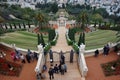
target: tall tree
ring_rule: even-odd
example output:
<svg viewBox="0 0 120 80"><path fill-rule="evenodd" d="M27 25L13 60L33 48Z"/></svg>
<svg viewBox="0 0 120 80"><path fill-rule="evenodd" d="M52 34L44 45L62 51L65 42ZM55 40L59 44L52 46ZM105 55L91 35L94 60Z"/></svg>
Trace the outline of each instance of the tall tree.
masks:
<svg viewBox="0 0 120 80"><path fill-rule="evenodd" d="M42 29L42 23L45 22L45 18L43 14L42 13L38 13L36 16L37 21L38 19L40 29Z"/></svg>
<svg viewBox="0 0 120 80"><path fill-rule="evenodd" d="M82 33L80 33L78 44L79 47L82 42Z"/></svg>
<svg viewBox="0 0 120 80"><path fill-rule="evenodd" d="M40 40L41 40L39 33L37 34L38 42L38 46L40 44Z"/></svg>
<svg viewBox="0 0 120 80"><path fill-rule="evenodd" d="M45 46L45 44L42 33L41 34L41 43L43 46L44 48Z"/></svg>
<svg viewBox="0 0 120 80"><path fill-rule="evenodd" d="M82 23L81 28L84 29L85 29L86 25L85 25L88 21L88 15L86 11L83 11L80 15L79 17Z"/></svg>
<svg viewBox="0 0 120 80"><path fill-rule="evenodd" d="M82 43L85 44L85 32L83 32L82 35Z"/></svg>

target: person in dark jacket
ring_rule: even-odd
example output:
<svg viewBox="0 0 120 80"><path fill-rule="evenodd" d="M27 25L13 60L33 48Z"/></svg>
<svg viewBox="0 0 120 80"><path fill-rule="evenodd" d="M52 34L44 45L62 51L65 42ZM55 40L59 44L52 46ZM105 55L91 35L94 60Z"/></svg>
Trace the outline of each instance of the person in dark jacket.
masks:
<svg viewBox="0 0 120 80"><path fill-rule="evenodd" d="M99 52L98 48L95 52L95 57L97 57L99 53Z"/></svg>
<svg viewBox="0 0 120 80"><path fill-rule="evenodd" d="M53 79L54 79L54 72L53 68L49 68L49 72L48 70L50 80Z"/></svg>

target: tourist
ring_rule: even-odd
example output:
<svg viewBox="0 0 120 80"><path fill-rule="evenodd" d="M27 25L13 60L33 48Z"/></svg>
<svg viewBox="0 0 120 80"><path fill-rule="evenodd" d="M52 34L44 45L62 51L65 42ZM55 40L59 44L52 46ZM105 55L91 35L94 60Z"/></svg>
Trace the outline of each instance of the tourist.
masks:
<svg viewBox="0 0 120 80"><path fill-rule="evenodd" d="M55 73L58 73L58 68L57 64L55 64L54 69Z"/></svg>
<svg viewBox="0 0 120 80"><path fill-rule="evenodd" d="M28 63L30 63L31 57L30 55L26 54L26 59Z"/></svg>
<svg viewBox="0 0 120 80"><path fill-rule="evenodd" d="M109 54L109 49L110 51L109 45L105 45L107 46L104 46L103 51L103 53L105 56Z"/></svg>
<svg viewBox="0 0 120 80"><path fill-rule="evenodd" d="M54 79L54 72L53 68L49 68L49 72L48 70L50 80L53 79Z"/></svg>
<svg viewBox="0 0 120 80"><path fill-rule="evenodd" d="M108 44L106 46L106 55L108 55L110 50L110 48Z"/></svg>
<svg viewBox="0 0 120 80"><path fill-rule="evenodd" d="M11 55L12 60L15 61L16 61L15 52L14 51L10 53Z"/></svg>
<svg viewBox="0 0 120 80"><path fill-rule="evenodd" d="M107 53L107 50L106 52L107 48L108 47L104 46L103 51L103 55L107 56L106 55Z"/></svg>
<svg viewBox="0 0 120 80"><path fill-rule="evenodd" d="M30 55L31 61L34 61L34 55L31 51Z"/></svg>
<svg viewBox="0 0 120 80"><path fill-rule="evenodd" d="M64 68L66 69L64 69L66 73L67 71L67 66L68 65L64 64Z"/></svg>
<svg viewBox="0 0 120 80"><path fill-rule="evenodd" d="M15 54L16 58L17 59L19 60L20 58L20 52L19 51L15 49L16 56Z"/></svg>
<svg viewBox="0 0 120 80"><path fill-rule="evenodd" d="M61 58L61 63L64 64L65 64L65 57L62 53Z"/></svg>
<svg viewBox="0 0 120 80"><path fill-rule="evenodd" d="M49 52L50 59L50 63L53 63L53 53L51 49Z"/></svg>
<svg viewBox="0 0 120 80"><path fill-rule="evenodd" d="M24 55L20 54L20 58L22 63L25 63L25 59Z"/></svg>
<svg viewBox="0 0 120 80"><path fill-rule="evenodd" d="M73 58L74 54L73 56L74 52L72 49L70 52L70 63L73 63Z"/></svg>
<svg viewBox="0 0 120 80"><path fill-rule="evenodd" d="M61 62L58 67L59 71L60 73L61 71Z"/></svg>
<svg viewBox="0 0 120 80"><path fill-rule="evenodd" d="M27 53L30 57L31 52L29 48Z"/></svg>
<svg viewBox="0 0 120 80"><path fill-rule="evenodd" d="M37 61L38 59L38 54L36 52L32 52L34 53L34 57Z"/></svg>
<svg viewBox="0 0 120 80"><path fill-rule="evenodd" d="M95 52L95 55L93 56L97 57L99 53L99 52L98 48Z"/></svg>
<svg viewBox="0 0 120 80"><path fill-rule="evenodd" d="M61 66L61 75L64 75L65 69L65 67L63 63Z"/></svg>
<svg viewBox="0 0 120 80"><path fill-rule="evenodd" d="M46 71L47 69L47 67L44 63L43 67L43 71Z"/></svg>

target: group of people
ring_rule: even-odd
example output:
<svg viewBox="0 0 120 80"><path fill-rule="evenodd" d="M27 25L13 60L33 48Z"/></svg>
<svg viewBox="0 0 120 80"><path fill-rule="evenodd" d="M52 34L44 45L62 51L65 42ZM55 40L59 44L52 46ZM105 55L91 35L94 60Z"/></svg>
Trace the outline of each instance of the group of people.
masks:
<svg viewBox="0 0 120 80"><path fill-rule="evenodd" d="M11 53L11 58L14 60L12 61L21 60L22 63L26 63L26 59L29 64L31 61L34 61L34 59L38 60L38 54L35 52L31 52L29 48L28 51L26 55L24 55L19 51L15 49L16 50Z"/></svg>
<svg viewBox="0 0 120 80"><path fill-rule="evenodd" d="M104 46L103 49L103 55L105 55L105 56L109 54L110 48L108 44ZM93 56L97 57L99 54L99 50L97 50L99 49L95 50L95 55Z"/></svg>
<svg viewBox="0 0 120 80"><path fill-rule="evenodd" d="M65 64L65 56L63 54L61 54L61 56L60 56L60 62L59 65L58 64L55 64L55 66L53 67L53 64L51 64L51 67L49 69L48 73L49 73L49 78L50 78L50 80L52 79L54 79L54 73L57 73L58 74L58 73L61 73L61 75L64 75L65 72L67 72L67 65ZM62 52L61 52L62 53Z"/></svg>
<svg viewBox="0 0 120 80"><path fill-rule="evenodd" d="M64 75L65 72L67 72L67 65L65 63L63 64L60 63L59 65L55 64L54 68L52 64L50 68L49 67L49 72L48 70L50 80L53 79L54 79L54 73L58 74L61 73L61 75Z"/></svg>

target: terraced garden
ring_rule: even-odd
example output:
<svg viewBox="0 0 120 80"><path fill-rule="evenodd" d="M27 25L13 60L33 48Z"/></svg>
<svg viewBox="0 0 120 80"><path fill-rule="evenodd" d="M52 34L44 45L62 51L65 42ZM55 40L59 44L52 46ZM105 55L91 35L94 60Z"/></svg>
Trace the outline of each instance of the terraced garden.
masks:
<svg viewBox="0 0 120 80"><path fill-rule="evenodd" d="M102 47L109 42L116 42L117 38L116 37L116 31L106 30L100 30L92 32L91 32L84 34L87 36L85 36L86 50L99 48ZM79 39L79 37L78 33L75 37L76 41L80 40Z"/></svg>
<svg viewBox="0 0 120 80"><path fill-rule="evenodd" d="M16 44L17 47L28 49L28 48L33 50L37 50L37 41L38 43L37 38L37 34L25 31L15 31L17 32L7 33L2 36L0 36L0 41L10 44ZM47 35L43 35L45 43L49 42L48 41L48 35L46 34Z"/></svg>

